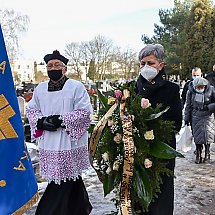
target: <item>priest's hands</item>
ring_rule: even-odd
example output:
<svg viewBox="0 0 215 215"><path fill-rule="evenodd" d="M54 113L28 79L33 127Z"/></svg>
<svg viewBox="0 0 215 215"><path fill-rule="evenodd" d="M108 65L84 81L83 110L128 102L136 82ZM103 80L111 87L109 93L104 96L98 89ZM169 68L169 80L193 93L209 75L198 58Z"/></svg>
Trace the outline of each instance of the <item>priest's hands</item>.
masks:
<svg viewBox="0 0 215 215"><path fill-rule="evenodd" d="M46 117L42 117L42 118L38 120L37 124L37 128L40 129L50 131L57 131L57 128L61 127L62 120L59 119L59 116L61 115L53 115Z"/></svg>
<svg viewBox="0 0 215 215"><path fill-rule="evenodd" d="M49 116L49 122L51 123L57 128L61 127L62 121L63 120L59 119L60 115L51 115L53 116Z"/></svg>

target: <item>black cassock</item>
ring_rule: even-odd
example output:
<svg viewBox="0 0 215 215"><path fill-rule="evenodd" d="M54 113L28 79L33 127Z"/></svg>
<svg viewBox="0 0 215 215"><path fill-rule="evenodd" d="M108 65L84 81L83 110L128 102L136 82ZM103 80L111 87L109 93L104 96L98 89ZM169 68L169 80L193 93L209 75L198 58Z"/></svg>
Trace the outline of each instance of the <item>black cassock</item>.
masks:
<svg viewBox="0 0 215 215"><path fill-rule="evenodd" d="M38 205L35 215L89 215L92 209L92 208L85 186L81 177L80 177L74 181L72 180L68 180L65 182L62 181L60 185L53 182L49 183Z"/></svg>

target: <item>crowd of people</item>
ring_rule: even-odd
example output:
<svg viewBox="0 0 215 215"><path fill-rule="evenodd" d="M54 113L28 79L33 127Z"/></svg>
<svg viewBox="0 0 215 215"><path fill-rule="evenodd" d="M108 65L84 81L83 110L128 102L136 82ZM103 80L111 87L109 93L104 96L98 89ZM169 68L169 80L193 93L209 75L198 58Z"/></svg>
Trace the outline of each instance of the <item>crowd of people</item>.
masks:
<svg viewBox="0 0 215 215"><path fill-rule="evenodd" d="M53 53L45 55L44 60L47 66L47 72L49 80L41 83L35 88L30 99L27 102L27 115L31 129L31 134L33 138L39 138L39 148L40 170L41 175L49 182L49 184L38 205L36 215L53 215L58 214L89 215L92 209L85 186L80 175L90 166L88 151L88 134L87 130L91 121L90 116L93 112L89 94L86 88L81 82L67 78L65 74L67 69L68 59L61 55L56 49ZM215 64L213 67L214 71L210 73L203 79L200 67L194 67L191 73L193 78L185 84L181 95L179 85L171 81L167 80L164 64L164 49L162 45L158 44L147 44L139 53L140 73L137 79L135 87L136 93L149 100L153 108L158 104L162 104L163 108L169 107L168 111L162 115L163 120L174 121L175 131L172 135L172 140L165 142L176 150L176 143L175 134L181 130L183 119L186 125L191 126L194 139L196 146L196 158L195 163L209 162L210 158L210 146L214 141L215 130L214 125L215 97ZM141 211L140 215L173 215L174 207L174 178L164 175L162 179L161 191L155 201L150 203L148 212ZM175 158L168 160L168 168L174 172L175 164ZM205 155L202 159L203 145L205 149ZM138 205L135 205L136 208L142 208ZM184 107L184 115L181 113Z"/></svg>

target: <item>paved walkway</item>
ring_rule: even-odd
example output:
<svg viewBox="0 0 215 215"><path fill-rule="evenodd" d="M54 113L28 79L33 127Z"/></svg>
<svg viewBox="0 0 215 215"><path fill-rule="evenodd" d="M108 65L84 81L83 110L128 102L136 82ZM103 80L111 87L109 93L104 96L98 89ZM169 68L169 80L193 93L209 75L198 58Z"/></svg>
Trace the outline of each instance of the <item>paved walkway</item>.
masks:
<svg viewBox="0 0 215 215"><path fill-rule="evenodd" d="M215 215L215 143L212 147L211 158L211 162L203 164L194 164L195 155L193 154L193 150L183 154L185 155L185 158L180 158L176 159L176 169L175 173L176 177L175 182L175 208L174 215ZM111 200L113 197L113 193L104 198L103 193L102 186L97 177L95 172L91 171L89 174L83 177L85 184L86 185L93 208L91 215L104 215L111 214L111 212L115 211L115 206ZM35 215L36 204L27 214L25 215ZM41 196L44 191L44 184L40 183L41 191L40 189Z"/></svg>

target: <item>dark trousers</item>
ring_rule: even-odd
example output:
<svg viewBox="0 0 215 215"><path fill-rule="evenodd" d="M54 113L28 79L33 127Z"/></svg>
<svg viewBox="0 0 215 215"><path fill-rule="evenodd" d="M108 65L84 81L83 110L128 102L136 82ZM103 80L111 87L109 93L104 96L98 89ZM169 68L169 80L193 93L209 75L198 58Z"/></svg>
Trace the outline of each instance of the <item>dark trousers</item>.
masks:
<svg viewBox="0 0 215 215"><path fill-rule="evenodd" d="M88 195L81 177L75 181L71 180L67 180L66 182L61 182L61 184L59 185L52 182L48 185L38 205L35 215L89 215L92 209L92 207L89 201Z"/></svg>
<svg viewBox="0 0 215 215"><path fill-rule="evenodd" d="M173 177L169 177L165 175L161 178L163 179L163 183L160 188L161 188L161 192L155 200L154 202L150 203L149 208L149 212L140 214L143 215L173 215L174 205L174 181Z"/></svg>
<svg viewBox="0 0 215 215"><path fill-rule="evenodd" d="M150 203L149 208L148 206L149 211L143 213L143 212L139 215L173 215L174 205L174 179L172 176L162 175L162 179L163 183L160 186L161 193L159 193L157 198L155 198L155 201ZM174 172L175 164L175 159L170 159L168 163L167 168L168 168Z"/></svg>

